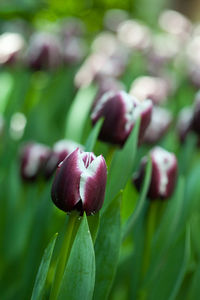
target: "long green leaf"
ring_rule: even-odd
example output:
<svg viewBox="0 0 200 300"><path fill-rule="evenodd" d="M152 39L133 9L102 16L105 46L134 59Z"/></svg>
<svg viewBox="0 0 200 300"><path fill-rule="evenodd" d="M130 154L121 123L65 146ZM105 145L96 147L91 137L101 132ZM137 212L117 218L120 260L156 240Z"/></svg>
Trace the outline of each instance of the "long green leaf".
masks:
<svg viewBox="0 0 200 300"><path fill-rule="evenodd" d="M98 135L100 131L101 127L103 123L103 118L101 118L95 125L90 134L86 142L85 147L85 151L89 152L93 151L93 149L95 145L96 141L98 137Z"/></svg>
<svg viewBox="0 0 200 300"><path fill-rule="evenodd" d="M133 214L129 219L127 222L123 231L123 238L125 238L131 229L134 225L141 214L142 211L144 207L146 198L148 191L151 178L152 167L152 163L150 157L149 158L145 172L145 176L141 192L139 197L138 204Z"/></svg>
<svg viewBox="0 0 200 300"><path fill-rule="evenodd" d="M42 295L44 290L45 283L47 276L51 260L52 255L57 237L58 234L56 233L45 250L40 266L37 274L33 290L31 300L35 300L42 299Z"/></svg>
<svg viewBox="0 0 200 300"><path fill-rule="evenodd" d="M80 89L77 94L69 110L66 123L65 136L66 138L76 140L74 141L81 142L83 132L88 115L93 101L95 96L96 90L94 86L88 86L90 87Z"/></svg>
<svg viewBox="0 0 200 300"><path fill-rule="evenodd" d="M133 171L135 160L136 151L138 143L138 136L140 123L140 119L138 119L135 126L130 135L125 145L121 150L117 150L114 155L108 176L108 182L106 191L105 204L103 209L105 209L111 200L112 199L117 195L120 190L125 188L125 186Z"/></svg>
<svg viewBox="0 0 200 300"><path fill-rule="evenodd" d="M60 290L58 298L60 300L78 300L76 299L88 300L92 299L93 292L94 288L95 278L95 258L93 245L92 240L89 229L86 216L84 215L72 247L68 262L65 270L61 284Z"/></svg>
<svg viewBox="0 0 200 300"><path fill-rule="evenodd" d="M108 207L101 217L101 222L100 226L99 231L95 245L96 267L96 277L94 293L93 299L98 300L107 299L113 281L117 266L121 241L120 230L120 202L122 195L121 191L113 200Z"/></svg>

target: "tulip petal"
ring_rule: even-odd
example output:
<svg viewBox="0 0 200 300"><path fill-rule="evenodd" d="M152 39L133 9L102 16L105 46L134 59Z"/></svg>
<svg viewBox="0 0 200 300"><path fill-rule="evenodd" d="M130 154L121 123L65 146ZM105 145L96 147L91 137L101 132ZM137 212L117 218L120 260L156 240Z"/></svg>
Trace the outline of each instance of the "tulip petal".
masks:
<svg viewBox="0 0 200 300"><path fill-rule="evenodd" d="M88 215L96 212L101 208L104 200L105 190L107 175L107 170L105 161L103 157L99 156L95 159L94 159L85 171L81 174L80 183L80 194L82 202L83 208L83 209Z"/></svg>
<svg viewBox="0 0 200 300"><path fill-rule="evenodd" d="M57 207L67 212L73 210L76 204L80 201L80 197L79 188L81 172L82 172L79 166L80 156L80 151L77 147L77 149L65 158L63 162L59 165L53 184L51 193L53 201Z"/></svg>

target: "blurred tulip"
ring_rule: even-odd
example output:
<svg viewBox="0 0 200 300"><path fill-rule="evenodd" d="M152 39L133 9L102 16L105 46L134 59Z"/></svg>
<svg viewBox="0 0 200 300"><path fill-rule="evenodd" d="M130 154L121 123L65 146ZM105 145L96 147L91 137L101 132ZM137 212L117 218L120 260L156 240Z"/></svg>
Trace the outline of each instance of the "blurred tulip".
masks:
<svg viewBox="0 0 200 300"><path fill-rule="evenodd" d="M54 69L58 68L61 64L62 63L61 46L57 38L53 35L48 33L42 32L33 35L30 40L30 44L27 53L27 62L30 68L34 70L43 70Z"/></svg>
<svg viewBox="0 0 200 300"><path fill-rule="evenodd" d="M111 91L116 92L125 88L122 82L119 81L114 78L105 76L100 76L96 78L96 82L98 85L98 89L97 94L94 101L92 109L93 108L94 110L95 105L96 105L103 95L105 93Z"/></svg>
<svg viewBox="0 0 200 300"><path fill-rule="evenodd" d="M103 20L105 28L116 33L118 28L121 23L128 19L128 12L124 10L118 9L110 9L105 13L104 20Z"/></svg>
<svg viewBox="0 0 200 300"><path fill-rule="evenodd" d="M170 91L169 83L163 78L150 76L142 76L135 79L132 84L129 93L133 96L134 96L140 100L151 99L154 104L160 104L166 101Z"/></svg>
<svg viewBox="0 0 200 300"><path fill-rule="evenodd" d="M158 142L164 135L169 128L170 125L172 120L172 116L170 112L166 109L159 107L154 106L153 108L151 121L145 132L143 142L149 143L150 144Z"/></svg>
<svg viewBox="0 0 200 300"><path fill-rule="evenodd" d="M102 117L104 117L104 121L100 133L99 138L103 141L123 146L130 133L133 128L138 117L141 117L140 133L139 138L142 139L146 129L149 124L151 119L152 105L151 100L139 101L123 91L116 92L108 92L104 94L98 102L93 111L91 116L93 125Z"/></svg>
<svg viewBox="0 0 200 300"><path fill-rule="evenodd" d="M84 147L75 142L70 140L61 140L54 144L53 149L50 154L45 167L45 176L46 178L50 178L51 177L58 166L60 162L61 162L71 153L78 147L81 149Z"/></svg>
<svg viewBox="0 0 200 300"><path fill-rule="evenodd" d="M53 184L51 193L54 204L60 209L66 212L69 212L73 210L79 210L81 215L84 211L88 215L94 214L102 207L104 199L107 175L107 171L106 164L104 159L101 155L97 157L91 152L83 152L78 148L65 158L65 159L58 167Z"/></svg>
<svg viewBox="0 0 200 300"><path fill-rule="evenodd" d="M121 42L128 47L135 50L144 50L148 49L151 45L151 32L149 28L143 24L138 21L134 20L128 20L121 23L118 28L118 37Z"/></svg>
<svg viewBox="0 0 200 300"><path fill-rule="evenodd" d="M183 143L185 140L189 132L191 131L192 127L193 112L193 108L191 107L185 107L179 112L177 124L177 128L178 136L181 142Z"/></svg>
<svg viewBox="0 0 200 300"><path fill-rule="evenodd" d="M165 199L170 197L173 193L176 181L177 171L177 162L176 158L174 154L167 151L160 147L154 147L150 153L150 155L152 162L152 171L150 184L148 192L148 197L153 200L154 199ZM141 162L140 168L138 172L134 176L134 182L137 188L140 192L144 178L145 171L145 167L147 163L147 157L144 157Z"/></svg>
<svg viewBox="0 0 200 300"><path fill-rule="evenodd" d="M21 153L20 158L21 158L20 167L20 171L22 179L26 181L33 181L37 179L42 173L43 175L45 165L49 157L50 153L50 148L42 144L34 143L28 143L21 149Z"/></svg>
<svg viewBox="0 0 200 300"><path fill-rule="evenodd" d="M17 62L21 59L22 53L24 49L25 45L25 42L22 36L23 35L21 35L17 33L11 33L7 32L1 35L0 36L0 64L12 64Z"/></svg>
<svg viewBox="0 0 200 300"><path fill-rule="evenodd" d="M65 41L63 47L63 59L64 63L69 64L75 64L80 62L84 57L86 53L86 49L87 49L86 45L83 39L75 37L71 38L70 38Z"/></svg>
<svg viewBox="0 0 200 300"><path fill-rule="evenodd" d="M173 10L166 10L162 12L159 18L159 23L162 29L169 33L170 34L177 36L180 40L184 41L190 36L192 28L192 25L190 21L184 15L177 11Z"/></svg>
<svg viewBox="0 0 200 300"><path fill-rule="evenodd" d="M200 91L196 94L194 106L194 111L192 121L192 130L198 134L199 136L200 134Z"/></svg>
<svg viewBox="0 0 200 300"><path fill-rule="evenodd" d="M86 30L85 25L80 19L73 17L69 17L69 18L62 20L61 21L60 27L61 29L61 35L64 39L65 40L69 38L70 39L75 37L79 37L83 36Z"/></svg>

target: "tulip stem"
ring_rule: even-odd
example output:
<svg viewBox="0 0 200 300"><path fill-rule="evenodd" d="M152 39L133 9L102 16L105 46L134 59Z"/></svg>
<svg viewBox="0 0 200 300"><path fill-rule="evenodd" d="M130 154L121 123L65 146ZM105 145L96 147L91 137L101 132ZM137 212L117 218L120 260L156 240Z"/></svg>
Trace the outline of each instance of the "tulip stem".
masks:
<svg viewBox="0 0 200 300"><path fill-rule="evenodd" d="M146 229L146 235L144 251L144 255L142 272L142 276L146 276L145 275L148 269L150 261L151 251L153 236L155 231L157 216L157 210L159 202L156 200L150 202L150 205L147 218Z"/></svg>
<svg viewBox="0 0 200 300"><path fill-rule="evenodd" d="M50 300L56 300L58 296L60 286L64 272L69 256L72 245L74 238L73 232L74 232L76 221L78 218L79 214L77 211L73 211L70 215L68 220L67 227L64 234L64 237L60 252L55 272L54 279L52 287L50 296Z"/></svg>
<svg viewBox="0 0 200 300"><path fill-rule="evenodd" d="M111 165L114 153L116 149L116 146L111 145L109 149L108 150L107 157L106 158L106 162L108 170L109 170Z"/></svg>

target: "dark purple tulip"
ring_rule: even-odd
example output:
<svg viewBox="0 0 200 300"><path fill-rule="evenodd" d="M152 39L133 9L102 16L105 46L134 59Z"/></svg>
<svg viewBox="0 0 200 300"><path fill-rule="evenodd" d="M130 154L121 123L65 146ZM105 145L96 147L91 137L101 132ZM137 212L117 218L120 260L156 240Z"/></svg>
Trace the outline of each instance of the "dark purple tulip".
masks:
<svg viewBox="0 0 200 300"><path fill-rule="evenodd" d="M91 152L83 152L78 148L66 157L64 161L60 163L57 170L53 184L51 193L52 199L55 205L60 209L66 212L69 212L73 210L79 210L81 215L84 211L88 216L98 211L102 207L104 199L107 175L107 171L106 164L104 159L101 155L97 157Z"/></svg>
<svg viewBox="0 0 200 300"><path fill-rule="evenodd" d="M83 147L77 143L73 141L69 140L59 140L53 147L53 149L50 154L45 167L45 176L46 178L50 178L51 177L61 161L62 161L71 153L78 147L81 149L83 149Z"/></svg>
<svg viewBox="0 0 200 300"><path fill-rule="evenodd" d="M158 142L164 135L167 131L170 125L172 120L172 116L170 112L166 109L160 107L154 106L153 108L151 121L145 132L143 142L150 143L150 144Z"/></svg>
<svg viewBox="0 0 200 300"><path fill-rule="evenodd" d="M33 143L29 143L25 145L21 151L21 161L20 170L21 176L24 180L29 181L33 181L39 177L44 171L44 168L51 151L48 147L42 144Z"/></svg>
<svg viewBox="0 0 200 300"><path fill-rule="evenodd" d="M61 62L61 46L59 42L55 36L47 33L42 32L33 35L30 41L30 45L27 54L27 62L30 67L35 70L42 70L55 69L60 66Z"/></svg>
<svg viewBox="0 0 200 300"><path fill-rule="evenodd" d="M176 181L177 171L177 162L176 158L174 154L167 151L160 147L154 147L150 153L150 155L152 162L152 171L150 184L148 193L148 197L153 200L154 199L165 199L170 197L173 193ZM138 190L140 191L144 178L144 173L145 167L147 163L147 159L148 158L144 157L141 162L140 170L134 177L134 182Z"/></svg>
<svg viewBox="0 0 200 300"><path fill-rule="evenodd" d="M199 135L200 135L200 92L199 92L196 94L194 106L194 110L192 122L192 130Z"/></svg>
<svg viewBox="0 0 200 300"><path fill-rule="evenodd" d="M178 117L177 126L177 130L178 136L181 142L183 143L185 140L188 134L192 129L193 110L193 108L191 107L184 107L179 113Z"/></svg>
<svg viewBox="0 0 200 300"><path fill-rule="evenodd" d="M103 95L107 92L111 91L116 92L121 90L124 89L124 85L119 81L114 78L110 77L103 76L99 76L96 80L98 85L98 89L97 94L94 101L92 109L93 108L94 110L94 108Z"/></svg>
<svg viewBox="0 0 200 300"><path fill-rule="evenodd" d="M139 101L131 96L127 93L123 91L116 92L106 92L98 102L93 111L91 116L93 125L102 117L104 117L104 121L99 137L103 141L123 146L130 133L133 128L138 117L141 117L140 135L139 138L142 139L145 131L151 120L152 104L151 100Z"/></svg>

